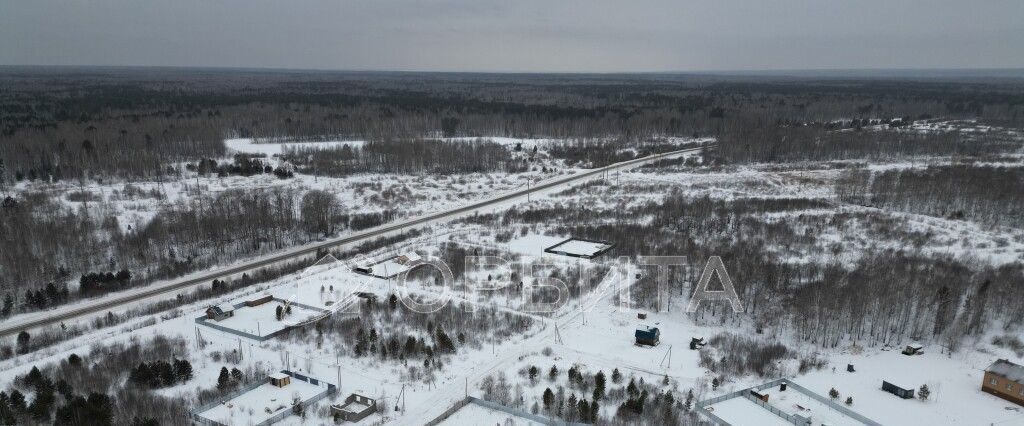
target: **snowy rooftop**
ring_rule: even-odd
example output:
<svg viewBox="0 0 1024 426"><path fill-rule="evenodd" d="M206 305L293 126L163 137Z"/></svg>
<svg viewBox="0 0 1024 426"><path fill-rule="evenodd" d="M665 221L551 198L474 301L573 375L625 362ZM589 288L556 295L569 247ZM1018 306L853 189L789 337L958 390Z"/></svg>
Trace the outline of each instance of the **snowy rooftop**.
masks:
<svg viewBox="0 0 1024 426"><path fill-rule="evenodd" d="M999 359L990 365L986 370L987 372L998 375L1015 382L1024 382L1024 366L1016 364L1004 359Z"/></svg>
<svg viewBox="0 0 1024 426"><path fill-rule="evenodd" d="M548 248L547 250L552 252L574 256L593 257L610 248L611 244L601 242L576 239L569 239Z"/></svg>

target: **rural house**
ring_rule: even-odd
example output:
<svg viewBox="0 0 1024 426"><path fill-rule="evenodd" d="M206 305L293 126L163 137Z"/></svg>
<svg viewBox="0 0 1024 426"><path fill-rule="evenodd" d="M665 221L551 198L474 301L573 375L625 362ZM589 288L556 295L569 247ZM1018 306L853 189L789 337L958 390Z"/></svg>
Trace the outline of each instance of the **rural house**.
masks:
<svg viewBox="0 0 1024 426"><path fill-rule="evenodd" d="M208 319L219 321L233 316L235 307L229 303L225 303L218 305L209 307L206 311L206 315Z"/></svg>
<svg viewBox="0 0 1024 426"><path fill-rule="evenodd" d="M1001 398L1015 403L1019 405L1024 405L1024 366L1016 364L1005 359L999 359L990 365L985 371L981 390Z"/></svg>
<svg viewBox="0 0 1024 426"><path fill-rule="evenodd" d="M635 332L635 343L639 345L657 346L660 342L660 332L658 328L654 327L647 327L644 329L637 329Z"/></svg>

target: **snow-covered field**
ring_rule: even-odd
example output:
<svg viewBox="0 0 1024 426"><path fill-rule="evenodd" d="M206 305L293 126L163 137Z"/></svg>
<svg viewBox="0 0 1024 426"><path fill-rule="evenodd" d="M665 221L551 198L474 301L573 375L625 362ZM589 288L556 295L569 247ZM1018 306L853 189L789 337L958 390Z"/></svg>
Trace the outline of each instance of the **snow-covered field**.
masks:
<svg viewBox="0 0 1024 426"><path fill-rule="evenodd" d="M290 384L284 387L279 387L266 383L198 414L204 418L226 424L237 425L245 425L258 424L282 412L290 410L295 399L305 401L328 389L323 385L315 385L299 380L293 379Z"/></svg>
<svg viewBox="0 0 1024 426"><path fill-rule="evenodd" d="M299 323L321 314L321 311L312 310L296 305L291 305L291 313L286 318L288 322L276 320L276 308L284 305L276 300L253 307L242 307L235 309L233 316L219 321L207 320L212 323L221 326L258 336L270 335L288 327L288 324Z"/></svg>
<svg viewBox="0 0 1024 426"><path fill-rule="evenodd" d="M489 425L520 426L529 426L538 425L538 423L500 411L474 404L469 404L457 411L451 416L442 421L439 425L448 426Z"/></svg>
<svg viewBox="0 0 1024 426"><path fill-rule="evenodd" d="M917 356L906 356L897 351L867 350L860 354L844 353L826 353L837 370L825 369L795 378L794 381L822 395L827 395L833 387L840 393L840 402L851 396L854 402L852 409L882 424L1024 425L1024 408L981 391L983 372L998 356L978 350L969 349L952 355L943 354L941 347L926 347L926 354ZM927 385L932 394L926 402L916 399L903 399L881 390L882 380L888 380L918 389L922 385ZM847 363L854 364L856 372L850 374L844 369Z"/></svg>
<svg viewBox="0 0 1024 426"><path fill-rule="evenodd" d="M757 405L753 402L743 397L739 397L726 400L708 407L713 414L718 417L734 426L784 426L791 425L791 423L763 408Z"/></svg>
<svg viewBox="0 0 1024 426"><path fill-rule="evenodd" d="M341 148L347 146L354 149L361 147L366 142L361 140L318 141L316 142L262 142L258 143L250 138L235 138L224 140L225 147L229 153L260 154L270 157L279 156L288 150L301 149L332 149Z"/></svg>
<svg viewBox="0 0 1024 426"><path fill-rule="evenodd" d="M792 358L780 363L781 374L823 396L835 387L841 402L853 398L852 409L883 424L1024 425L1024 409L980 391L983 369L997 357L1020 361L1020 356L990 344L991 336L978 336L953 355L932 344L924 355L909 357L889 348L827 347L802 342L784 333L759 335L749 323L698 324L683 313L689 295L671 294L661 312L622 307L611 292L577 295L555 312L543 315L514 311L521 306L505 295L451 295L453 302L496 313L515 313L533 321L529 328L506 339L461 347L432 378L420 377L422 361L396 360L354 355L343 341L317 341L314 326L288 337L256 342L212 329L197 330L194 320L209 305L246 300L263 293L310 306L351 306L355 292L369 292L384 300L397 291L395 281L355 274L347 266L371 263L393 275L406 269L394 257L411 251L439 257L441 244L544 259L561 279L577 280L573 267L604 263L548 254L543 250L573 237L555 223L520 225L499 229L469 222L428 227L423 237L360 254L358 259L323 263L269 282L182 307L177 313L136 320L120 328L89 333L39 353L0 363L0 383L7 383L36 364L65 359L70 352L87 352L92 343L149 338L157 334L182 336L197 345L190 357L197 369L195 381L163 392L186 396L195 389L213 387L218 370L227 363L214 357L235 352L243 353L238 368L289 369L340 385L333 403L354 391L377 399L384 409L363 424L421 424L435 417L467 394L478 395L485 378L503 375L522 398L524 412L540 402L545 389L562 387L576 396L590 396L568 383L565 372L574 366L588 373L620 371L625 379L608 387L620 388L632 378L680 398L692 389L697 401L768 381L754 376L733 377L713 387L716 374L701 366L700 352L688 349L691 338L729 332L784 344L802 357L815 356L829 361L826 368L799 373ZM820 163L795 170L779 170L767 165L707 168L680 166L624 172L598 184L534 196L528 208L554 207L574 203L596 210L624 209L664 199L667 194L723 200L770 199L813 199L825 203L819 207L752 215L752 220L789 229L804 238L786 247L770 246L770 252L786 263L848 264L879 248L914 249L922 253L976 259L998 267L1024 259L1024 230L987 228L970 222L887 211L836 202L834 183L840 171ZM533 171L520 174L441 176L357 176L333 178L300 175L286 181L270 176L217 178L193 176L176 182L131 183L145 191L160 191L164 197L124 197L124 183L89 184L77 189L101 195L86 208L113 209L125 223L141 227L159 208L187 201L203 192L278 186L332 191L353 212L379 211L399 204L406 215L445 208L526 185L527 181L555 175ZM214 409L211 416L236 424L256 423L266 414L264 408L294 395L262 388L252 395ZM809 415L818 423L833 425L856 423L797 392L769 391L770 403L786 412ZM242 308L220 324L262 336L279 329L286 323L275 320L276 301L252 308ZM736 425L787 424L781 419L742 397L713 405L715 414ZM470 404L443 424L531 424L525 420ZM880 390L882 380L905 382L915 387L926 384L932 393L928 401L902 399ZM652 348L634 344L634 331L648 325L661 329L661 344ZM229 145L243 152L280 153L286 144L254 144L229 140ZM418 297L443 297L443 289L425 282L410 282L407 290ZM575 241L559 247L584 256L602 247ZM544 146L553 140L498 139L502 145ZM294 305L288 324L320 314ZM493 271L466 271L466 278L480 280ZM601 405L601 414L614 417L618 404ZM531 366L541 370L538 378L523 375ZM310 410L311 417L328 406L326 400ZM874 164L870 167L916 167L908 164ZM632 285L635 268L622 279ZM547 376L553 365L560 373L555 379ZM926 235L915 245L908 236ZM293 380L294 390L310 385ZM845 365L854 364L856 372L846 373ZM358 311L344 310L336 315L355 315ZM67 201L69 206L86 207L84 203ZM509 203L492 210L501 211L516 204ZM894 222L899 233L886 233ZM519 277L528 285L534 277ZM194 341L198 333L207 345Z"/></svg>

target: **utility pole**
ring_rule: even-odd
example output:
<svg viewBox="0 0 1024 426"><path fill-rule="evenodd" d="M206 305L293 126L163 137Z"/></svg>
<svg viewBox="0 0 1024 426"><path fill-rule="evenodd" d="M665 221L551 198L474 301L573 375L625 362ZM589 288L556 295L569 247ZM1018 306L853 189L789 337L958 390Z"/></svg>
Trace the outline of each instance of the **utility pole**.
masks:
<svg viewBox="0 0 1024 426"><path fill-rule="evenodd" d="M671 365L671 359L672 345L670 345L666 354L659 365L660 366L666 367L666 369L670 369ZM667 366L666 364L666 360L668 361Z"/></svg>

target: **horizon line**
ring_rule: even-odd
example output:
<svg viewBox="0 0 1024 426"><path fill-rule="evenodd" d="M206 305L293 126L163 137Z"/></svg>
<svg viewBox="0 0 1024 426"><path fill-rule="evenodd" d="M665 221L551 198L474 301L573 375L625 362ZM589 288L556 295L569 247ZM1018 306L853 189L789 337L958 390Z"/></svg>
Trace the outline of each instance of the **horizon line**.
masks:
<svg viewBox="0 0 1024 426"><path fill-rule="evenodd" d="M198 65L143 65L49 64L0 64L0 69L83 69L168 70L244 71L310 73L338 73L419 74L468 74L491 75L638 75L753 76L783 76L806 77L831 74L845 76L856 76L863 73L865 77L876 77L883 76L898 77L900 73L909 78L915 73L928 74L932 77L987 77L1024 78L1024 67L980 67L974 68L904 67L852 68L785 68L739 69L619 71L526 71L468 70L447 70L328 68L304 68Z"/></svg>

